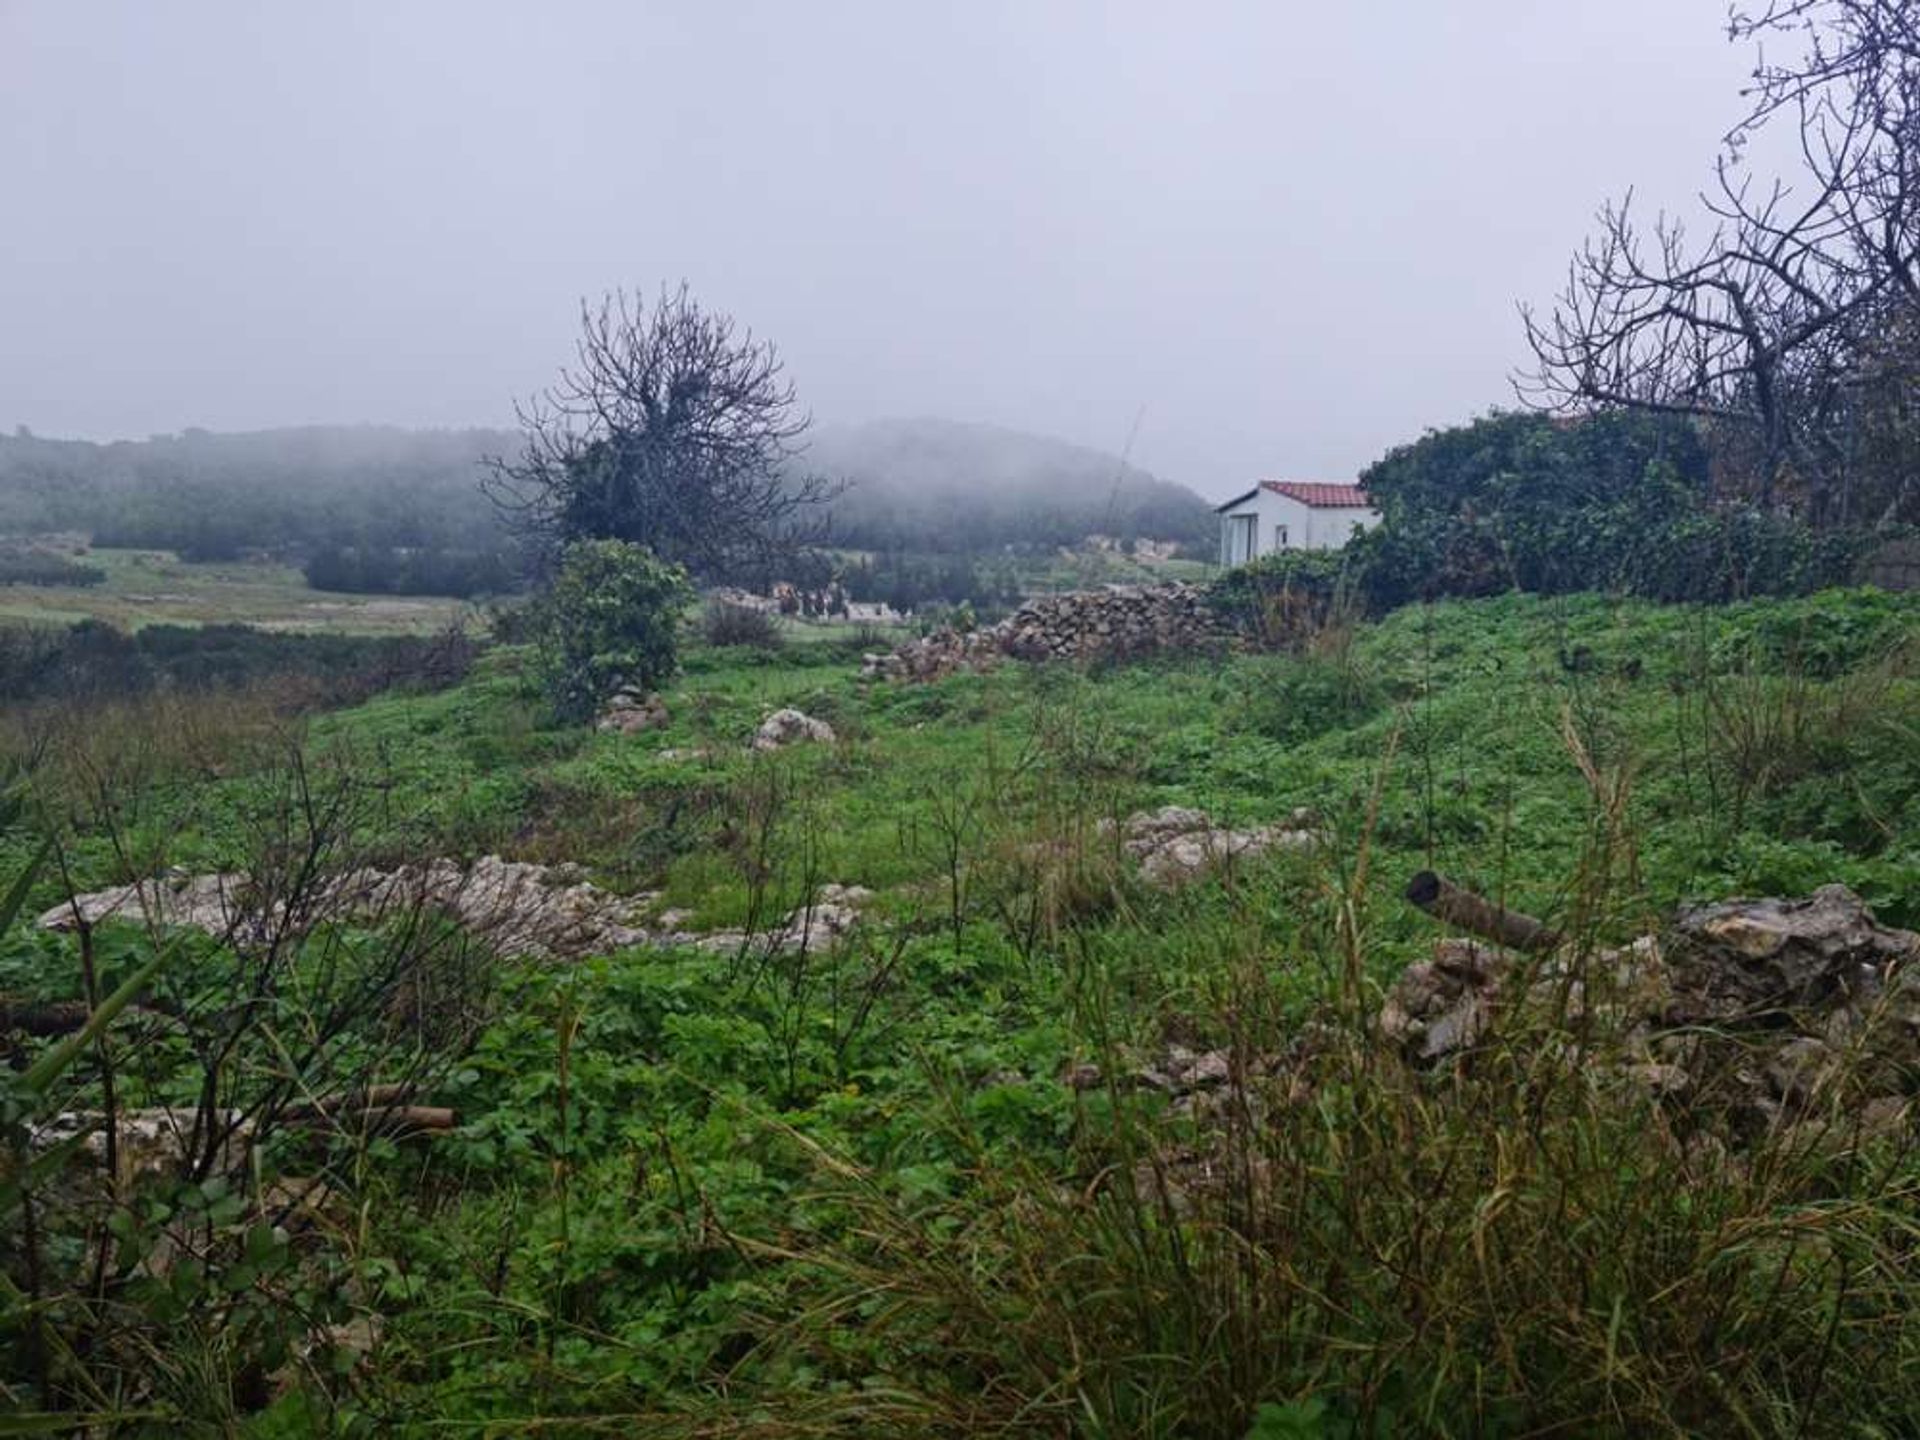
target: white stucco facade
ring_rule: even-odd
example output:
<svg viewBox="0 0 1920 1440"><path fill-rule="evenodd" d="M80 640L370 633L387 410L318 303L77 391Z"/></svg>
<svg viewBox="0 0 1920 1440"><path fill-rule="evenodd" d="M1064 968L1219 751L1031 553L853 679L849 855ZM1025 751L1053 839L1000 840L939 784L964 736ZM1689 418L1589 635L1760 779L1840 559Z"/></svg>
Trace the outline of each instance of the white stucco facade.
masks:
<svg viewBox="0 0 1920 1440"><path fill-rule="evenodd" d="M1357 530L1367 530L1380 523L1379 513L1364 502L1364 496L1356 487L1305 482L1263 482L1259 487L1217 508L1220 524L1220 563L1230 567L1282 550L1321 550L1341 548Z"/></svg>

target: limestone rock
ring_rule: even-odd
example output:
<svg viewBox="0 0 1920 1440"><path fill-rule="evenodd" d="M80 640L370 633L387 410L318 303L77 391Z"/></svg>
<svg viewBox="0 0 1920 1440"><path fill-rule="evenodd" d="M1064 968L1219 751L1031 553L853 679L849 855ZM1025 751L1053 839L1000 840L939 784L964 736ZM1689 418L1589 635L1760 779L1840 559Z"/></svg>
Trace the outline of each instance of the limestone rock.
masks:
<svg viewBox="0 0 1920 1440"><path fill-rule="evenodd" d="M813 742L832 743L836 737L831 726L796 709L784 708L768 716L759 727L751 744L752 749L762 752L776 750L796 743Z"/></svg>
<svg viewBox="0 0 1920 1440"><path fill-rule="evenodd" d="M1131 815L1120 827L1122 848L1139 863L1142 878L1158 888L1172 888L1196 879L1234 857L1251 857L1273 849L1310 849L1317 841L1312 831L1289 823L1240 830L1219 826L1205 812L1188 807L1170 806Z"/></svg>
<svg viewBox="0 0 1920 1440"><path fill-rule="evenodd" d="M966 632L946 628L902 646L890 654L863 655L862 676L871 679L930 680L958 671L987 669L1007 657L1026 661L1132 659L1165 652L1211 652L1226 649L1237 640L1234 632L1209 605L1203 588L1178 583L1152 586L1108 586L1100 589L1034 598L997 625Z"/></svg>
<svg viewBox="0 0 1920 1440"><path fill-rule="evenodd" d="M623 689L612 695L594 728L603 733L633 734L664 728L670 723L669 713L662 697L628 689Z"/></svg>
<svg viewBox="0 0 1920 1440"><path fill-rule="evenodd" d="M717 951L749 949L771 953L798 953L830 949L842 942L859 923L861 908L872 899L872 891L860 886L831 883L821 886L812 901L792 911L777 928L757 934L739 930L717 932L696 938L702 948Z"/></svg>
<svg viewBox="0 0 1920 1440"><path fill-rule="evenodd" d="M1777 1123L1820 1114L1906 1116L1920 1081L1920 936L1881 925L1853 892L1830 884L1801 899L1738 899L1682 910L1664 933L1609 952L1555 954L1530 960L1463 939L1441 940L1427 959L1408 966L1386 996L1379 1017L1380 1034L1418 1065L1466 1054L1487 1038L1502 1006L1536 1026L1563 1027L1567 1036L1604 1037L1592 1063L1664 1100L1683 1100L1713 1116L1735 1143Z"/></svg>

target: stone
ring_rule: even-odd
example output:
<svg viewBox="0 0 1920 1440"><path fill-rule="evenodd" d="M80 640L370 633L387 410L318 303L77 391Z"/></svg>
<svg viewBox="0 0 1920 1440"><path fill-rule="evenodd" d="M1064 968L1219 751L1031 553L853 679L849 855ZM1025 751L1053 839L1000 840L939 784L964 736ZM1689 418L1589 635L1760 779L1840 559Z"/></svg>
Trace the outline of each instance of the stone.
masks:
<svg viewBox="0 0 1920 1440"><path fill-rule="evenodd" d="M837 738L831 726L796 709L784 708L768 716L759 727L751 744L752 750L764 752L780 749L792 744L812 742L831 743Z"/></svg>
<svg viewBox="0 0 1920 1440"><path fill-rule="evenodd" d="M1660 1099L1700 1106L1699 1122L1719 1126L1737 1146L1783 1122L1832 1125L1832 1115L1906 1116L1920 1071L1920 936L1881 925L1853 892L1831 884L1801 898L1736 899L1681 910L1665 930L1616 950L1537 956L1524 971L1518 956L1463 939L1442 939L1427 959L1410 964L1386 995L1378 1019L1380 1035L1418 1066L1469 1054L1488 1037L1499 1006L1529 1023L1529 1044L1543 1043L1542 1026L1566 1027L1567 1043L1608 1076L1633 1082Z"/></svg>
<svg viewBox="0 0 1920 1440"><path fill-rule="evenodd" d="M862 678L927 681L958 671L986 669L1006 658L1032 662L1134 659L1165 651L1216 652L1237 643L1237 633L1209 606L1202 588L1175 582L1156 586L1114 586L1031 599L998 625L964 632L946 628L905 644L890 654L863 655Z"/></svg>
<svg viewBox="0 0 1920 1440"><path fill-rule="evenodd" d="M1167 806L1155 811L1139 812L1127 818L1120 827L1122 849L1138 862L1142 879L1158 888L1173 888L1196 879L1235 857L1249 857L1274 849L1311 849L1317 837L1310 831L1279 825L1240 830L1219 826L1205 812L1188 807ZM1104 833L1112 834L1111 823L1102 826Z"/></svg>
<svg viewBox="0 0 1920 1440"><path fill-rule="evenodd" d="M1671 1020L1698 1023L1776 1023L1780 1011L1868 1002L1878 997L1892 959L1920 960L1920 936L1879 925L1861 901L1843 885L1829 884L1800 899L1739 899L1685 909L1677 916L1665 946L1674 974Z"/></svg>
<svg viewBox="0 0 1920 1440"><path fill-rule="evenodd" d="M650 695L624 688L612 696L595 724L595 729L603 733L634 734L664 728L670 724L670 716L663 699L657 695Z"/></svg>
<svg viewBox="0 0 1920 1440"><path fill-rule="evenodd" d="M792 911L777 928L755 934L735 929L692 938L702 948L719 952L746 949L767 953L800 953L830 949L842 943L860 922L860 908L872 899L872 891L860 886L831 883L820 886L812 901Z"/></svg>

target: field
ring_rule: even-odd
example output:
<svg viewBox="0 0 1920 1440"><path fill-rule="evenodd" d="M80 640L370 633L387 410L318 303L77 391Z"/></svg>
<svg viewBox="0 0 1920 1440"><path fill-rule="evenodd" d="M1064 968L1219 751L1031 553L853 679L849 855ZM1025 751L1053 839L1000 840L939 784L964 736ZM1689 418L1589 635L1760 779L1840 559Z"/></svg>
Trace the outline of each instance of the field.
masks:
<svg viewBox="0 0 1920 1440"><path fill-rule="evenodd" d="M520 649L493 648L464 683L291 722L226 695L144 731L111 714L70 729L42 716L30 793L61 825L66 881L81 891L164 866L266 873L291 849L395 863L435 855L572 865L685 931L770 930L830 881L873 891L847 944L788 951L687 945L499 967L446 993L480 1017L455 1040L322 1023L380 933L349 924L259 1031L235 1024L219 1093L383 1079L404 1063L460 1123L428 1142L372 1133L267 1147L269 1169L331 1176L333 1198L304 1232L194 1181L153 1191L153 1232L187 1207L210 1236L196 1285L124 1290L111 1330L151 1367L135 1385L96 1334L99 1373L153 1411L242 1434L1175 1435L1898 1433L1920 1398L1920 1340L1908 1305L1915 1164L1909 1147L1856 1168L1774 1158L1700 1190L1655 1183L1662 1130L1573 1086L1494 1067L1432 1092L1393 1077L1366 1036L1383 990L1437 933L1400 890L1429 867L1600 944L1641 935L1680 902L1847 883L1892 924L1920 927L1920 599L1859 591L1714 608L1523 596L1421 607L1323 632L1302 652L1084 669L1012 665L920 686L860 682L855 644L830 634L773 651L689 648L664 730L624 737L551 723ZM1221 1121L1113 1077L1216 1046L1244 1065L1333 1032L1357 1037L1304 1103ZM1117 843L1115 821L1172 804L1242 827L1311 811L1317 848L1238 860L1171 891L1144 884ZM81 994L87 966L73 938L19 932L0 944L0 986L47 1001ZM206 1067L174 1041L120 1067L121 1104L194 1104ZM254 961L202 945L156 982L184 1007ZM836 739L762 754L747 745L764 716L787 705L832 724ZM1224 1191L1183 1180L1217 1122L1247 1150ZM148 952L134 927L105 925L96 952L108 986ZM12 874L34 841L19 827L0 856Z"/></svg>
<svg viewBox="0 0 1920 1440"><path fill-rule="evenodd" d="M62 624L97 618L126 630L157 623L190 624L243 623L273 630L367 634L429 633L444 628L468 609L464 602L450 599L322 594L308 588L298 568L274 562L185 563L168 551L93 549L80 562L107 572L107 580L96 586L0 586L0 622L21 620Z"/></svg>
<svg viewBox="0 0 1920 1440"><path fill-rule="evenodd" d="M1050 594L1108 584L1153 584L1175 580L1192 582L1205 579L1218 568L1204 562L1184 559L1139 560L1120 551L1080 548L1069 551L1063 550L1043 559L1021 559L1016 564L1017 583L1026 594Z"/></svg>

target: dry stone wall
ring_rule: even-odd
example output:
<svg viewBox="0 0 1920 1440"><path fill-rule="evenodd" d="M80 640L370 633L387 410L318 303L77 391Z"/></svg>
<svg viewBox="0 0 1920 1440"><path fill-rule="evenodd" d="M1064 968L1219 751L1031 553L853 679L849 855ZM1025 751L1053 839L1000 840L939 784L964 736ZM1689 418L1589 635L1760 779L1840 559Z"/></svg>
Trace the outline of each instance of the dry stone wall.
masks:
<svg viewBox="0 0 1920 1440"><path fill-rule="evenodd" d="M1177 583L1158 586L1114 586L1031 599L1003 622L970 632L942 629L890 652L864 655L862 675L872 678L928 680L960 670L985 668L1005 658L1035 661L1127 660L1166 652L1223 651L1237 642L1236 632L1209 604L1203 587Z"/></svg>

